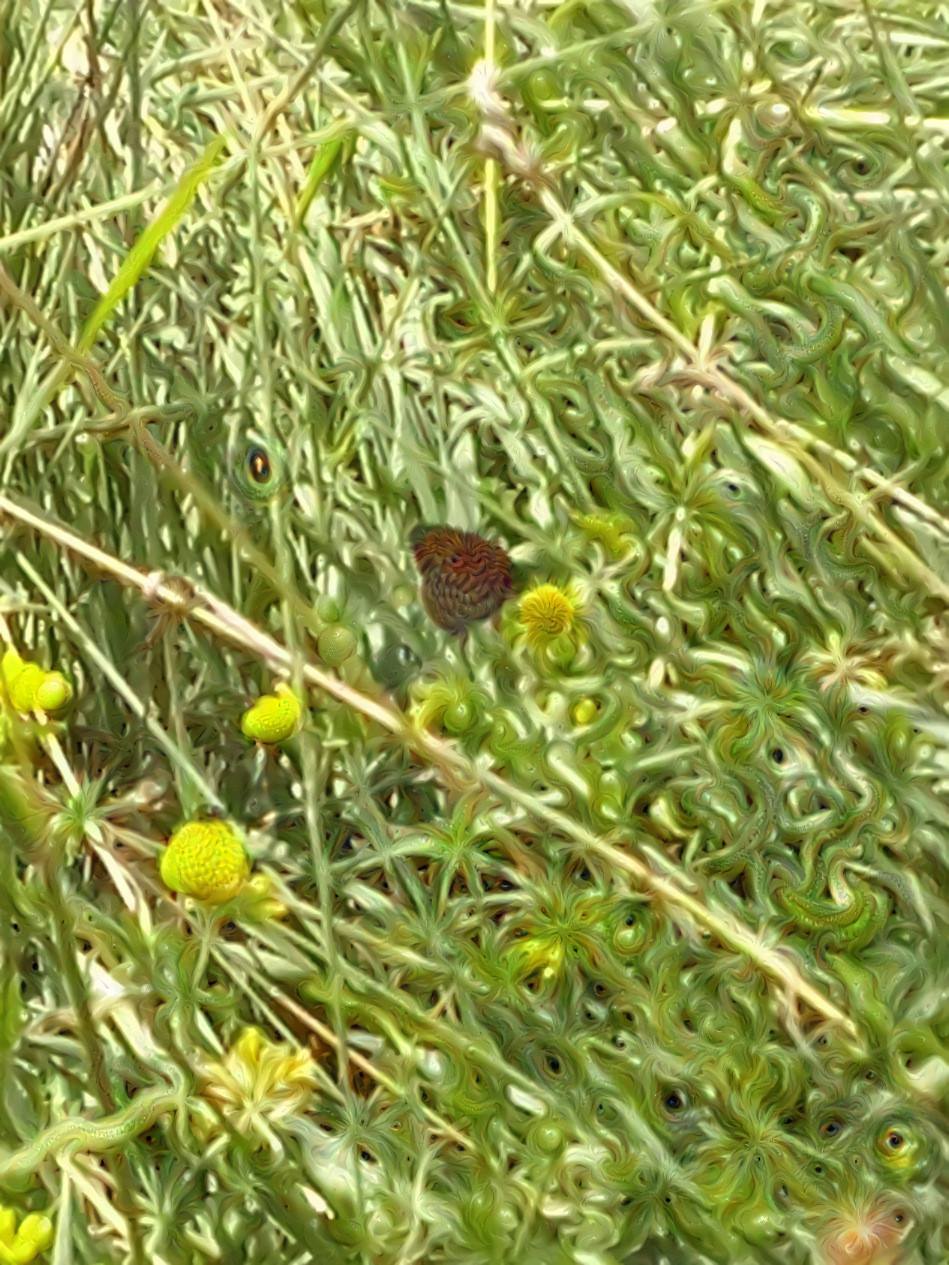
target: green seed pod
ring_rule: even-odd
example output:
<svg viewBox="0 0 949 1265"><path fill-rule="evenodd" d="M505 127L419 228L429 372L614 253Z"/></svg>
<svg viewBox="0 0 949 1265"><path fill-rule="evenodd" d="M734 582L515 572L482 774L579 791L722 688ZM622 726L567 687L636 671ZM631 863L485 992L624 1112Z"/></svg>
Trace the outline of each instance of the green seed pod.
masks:
<svg viewBox="0 0 949 1265"><path fill-rule="evenodd" d="M317 612L321 620L327 623L333 623L338 622L341 617L341 610L336 600L328 596L321 596L317 603Z"/></svg>
<svg viewBox="0 0 949 1265"><path fill-rule="evenodd" d="M40 708L47 713L54 713L66 707L73 697L73 689L68 680L59 671L53 671L45 674L42 682L36 690L36 706Z"/></svg>
<svg viewBox="0 0 949 1265"><path fill-rule="evenodd" d="M598 779L596 793L591 805L594 814L611 822L618 822L623 819L626 788L620 776L613 770L605 770Z"/></svg>
<svg viewBox="0 0 949 1265"><path fill-rule="evenodd" d="M425 687L423 703L419 711L419 720L424 726L435 724L451 735L458 736L475 729L483 718L485 699L469 680L459 677L445 677Z"/></svg>
<svg viewBox="0 0 949 1265"><path fill-rule="evenodd" d="M341 624L332 624L321 633L317 642L317 650L323 662L332 667L338 666L350 658L356 648L356 638L351 629Z"/></svg>
<svg viewBox="0 0 949 1265"><path fill-rule="evenodd" d="M192 821L179 829L171 838L161 860L160 871L163 882L171 889L191 895L210 904L224 903L238 892L249 875L249 862L243 846L232 829L224 821Z"/></svg>
<svg viewBox="0 0 949 1265"><path fill-rule="evenodd" d="M381 685L389 689L403 689L411 678L416 675L421 665L420 659L406 643L393 643L384 647L376 657L371 665L373 674Z"/></svg>
<svg viewBox="0 0 949 1265"><path fill-rule="evenodd" d="M245 736L264 743L279 743L290 737L299 727L303 710L301 702L285 684L277 685L275 694L262 696L241 718L241 729Z"/></svg>
<svg viewBox="0 0 949 1265"><path fill-rule="evenodd" d="M612 935L612 944L619 954L628 954L640 949L645 938L645 931L644 920L638 916L638 911L633 908L627 907L621 913L614 923Z"/></svg>
<svg viewBox="0 0 949 1265"><path fill-rule="evenodd" d="M462 699L446 707L443 716L443 722L445 730L454 735L458 735L471 728L477 719L477 710L471 699Z"/></svg>
<svg viewBox="0 0 949 1265"><path fill-rule="evenodd" d="M278 495L284 487L288 477L286 456L279 444L272 440L265 441L252 435L240 450L232 466L234 481L243 495L253 501L267 501Z"/></svg>
<svg viewBox="0 0 949 1265"><path fill-rule="evenodd" d="M564 93L562 85L550 69L540 69L530 74L522 87L523 99L538 122L543 124L550 112L562 106Z"/></svg>
<svg viewBox="0 0 949 1265"><path fill-rule="evenodd" d="M528 1133L528 1145L534 1150L546 1156L562 1151L565 1143L565 1133L559 1122L552 1118L544 1118L532 1125Z"/></svg>

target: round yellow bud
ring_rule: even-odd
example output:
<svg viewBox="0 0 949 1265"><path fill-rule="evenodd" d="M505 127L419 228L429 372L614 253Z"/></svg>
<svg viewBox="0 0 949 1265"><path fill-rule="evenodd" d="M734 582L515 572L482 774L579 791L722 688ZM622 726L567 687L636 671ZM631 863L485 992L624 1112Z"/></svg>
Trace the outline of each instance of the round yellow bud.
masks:
<svg viewBox="0 0 949 1265"><path fill-rule="evenodd" d="M0 673L2 673L4 684L8 691L16 678L24 668L25 663L14 647L10 646L5 651L0 666Z"/></svg>
<svg viewBox="0 0 949 1265"><path fill-rule="evenodd" d="M596 701L588 696L578 700L574 705L571 711L571 719L576 726L585 726L591 724L598 714L598 709Z"/></svg>
<svg viewBox="0 0 949 1265"><path fill-rule="evenodd" d="M44 683L47 673L39 666L32 663L25 663L20 671L8 685L8 691L11 703L17 711L24 714L32 711L37 705L37 692Z"/></svg>
<svg viewBox="0 0 949 1265"><path fill-rule="evenodd" d="M519 620L526 633L528 643L535 649L546 650L562 639L566 642L573 640L580 631L579 603L575 593L552 584L542 584L524 594L520 603Z"/></svg>
<svg viewBox="0 0 949 1265"><path fill-rule="evenodd" d="M52 1244L54 1237L53 1223L48 1217L38 1214L28 1214L20 1224L16 1234L13 1247L15 1252L19 1246L23 1253L17 1257L23 1261L32 1260L33 1256L48 1249Z"/></svg>
<svg viewBox="0 0 949 1265"><path fill-rule="evenodd" d="M12 1242L15 1234L16 1224L16 1217L13 1209L5 1207L0 1207L0 1243L8 1245Z"/></svg>
<svg viewBox="0 0 949 1265"><path fill-rule="evenodd" d="M274 695L263 695L241 718L241 729L245 736L264 743L279 743L290 737L299 726L303 711L301 702L287 686L279 685Z"/></svg>
<svg viewBox="0 0 949 1265"><path fill-rule="evenodd" d="M47 713L53 713L61 710L66 707L73 697L73 689L68 680L59 671L52 671L44 674L43 681L36 690L35 699L35 705Z"/></svg>
<svg viewBox="0 0 949 1265"><path fill-rule="evenodd" d="M188 822L173 835L161 860L160 870L162 879L169 888L195 897L211 904L219 904L234 896L248 878L250 867L243 845L229 826L220 820Z"/></svg>

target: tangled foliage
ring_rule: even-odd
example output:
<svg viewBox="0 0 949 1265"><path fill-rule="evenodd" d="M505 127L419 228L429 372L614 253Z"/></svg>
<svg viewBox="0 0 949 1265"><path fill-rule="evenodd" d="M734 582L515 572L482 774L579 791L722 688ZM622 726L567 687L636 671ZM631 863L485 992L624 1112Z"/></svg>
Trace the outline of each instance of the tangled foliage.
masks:
<svg viewBox="0 0 949 1265"><path fill-rule="evenodd" d="M0 637L5 651L0 722L0 1260L55 1250L56 1261L496 1265L943 1263L947 1258L949 760L947 254L946 12L920 1L703 0L477 5L409 0L182 6L29 1L0 8Z"/></svg>

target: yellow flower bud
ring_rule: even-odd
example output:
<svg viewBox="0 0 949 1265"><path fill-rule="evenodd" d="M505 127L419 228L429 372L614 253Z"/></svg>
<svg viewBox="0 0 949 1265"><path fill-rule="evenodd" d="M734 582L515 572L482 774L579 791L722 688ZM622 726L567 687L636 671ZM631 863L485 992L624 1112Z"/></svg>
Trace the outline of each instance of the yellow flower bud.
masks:
<svg viewBox="0 0 949 1265"><path fill-rule="evenodd" d="M4 684L8 691L16 678L24 668L25 663L14 647L10 646L6 649L0 662L0 673L2 673Z"/></svg>
<svg viewBox="0 0 949 1265"><path fill-rule="evenodd" d="M571 719L576 726L587 726L597 717L599 710L595 699L588 697L582 697L575 703L571 711Z"/></svg>
<svg viewBox="0 0 949 1265"><path fill-rule="evenodd" d="M36 1213L28 1214L17 1229L14 1210L0 1207L0 1265L27 1265L41 1252L46 1251L52 1244L54 1237L53 1223L48 1217Z"/></svg>
<svg viewBox="0 0 949 1265"><path fill-rule="evenodd" d="M68 680L59 671L53 671L44 674L44 679L37 689L35 696L35 705L48 713L54 713L66 707L73 697L73 689Z"/></svg>
<svg viewBox="0 0 949 1265"><path fill-rule="evenodd" d="M173 835L161 860L160 870L162 879L170 889L188 894L211 904L223 903L238 892L248 877L250 868L244 847L230 826L219 820L188 822Z"/></svg>
<svg viewBox="0 0 949 1265"><path fill-rule="evenodd" d="M24 714L30 712L37 706L37 692L44 683L47 675L43 669L34 663L25 663L20 671L8 686L8 691L11 703L17 711Z"/></svg>
<svg viewBox="0 0 949 1265"><path fill-rule="evenodd" d="M7 1245L11 1244L15 1236L16 1222L15 1214L12 1209L4 1207L0 1207L0 1243Z"/></svg>
<svg viewBox="0 0 949 1265"><path fill-rule="evenodd" d="M582 632L579 600L573 592L548 583L540 585L524 594L520 602L519 621L525 632L528 643L536 650L546 651L557 643L574 645Z"/></svg>
<svg viewBox="0 0 949 1265"><path fill-rule="evenodd" d="M245 736L266 743L279 743L290 737L299 727L303 710L300 700L287 686L280 684L273 695L264 695L242 716L241 729Z"/></svg>
<svg viewBox="0 0 949 1265"><path fill-rule="evenodd" d="M3 681L10 702L17 712L25 714L35 710L51 713L60 710L70 702L73 696L72 686L59 670L48 672L38 665L24 660L13 647L7 647L0 665Z"/></svg>
<svg viewBox="0 0 949 1265"><path fill-rule="evenodd" d="M28 1214L21 1223L14 1240L13 1251L18 1261L26 1262L32 1260L37 1253L47 1250L52 1244L54 1236L53 1222L47 1217L39 1214Z"/></svg>

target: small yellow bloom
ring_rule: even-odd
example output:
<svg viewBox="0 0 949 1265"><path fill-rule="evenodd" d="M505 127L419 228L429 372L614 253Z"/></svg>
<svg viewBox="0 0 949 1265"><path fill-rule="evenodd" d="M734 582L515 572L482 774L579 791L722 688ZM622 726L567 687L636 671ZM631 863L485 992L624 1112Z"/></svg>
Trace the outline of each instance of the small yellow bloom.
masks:
<svg viewBox="0 0 949 1265"><path fill-rule="evenodd" d="M590 697L582 697L575 702L571 710L571 719L576 726L587 726L595 720L599 713L599 709L595 699Z"/></svg>
<svg viewBox="0 0 949 1265"><path fill-rule="evenodd" d="M298 1114L307 1107L316 1084L315 1067L309 1052L286 1042L270 1042L259 1028L249 1027L242 1031L222 1061L209 1064L202 1074L202 1096L219 1107L235 1129L258 1146L265 1141L276 1147L281 1145L272 1128L282 1120ZM210 1116L198 1122L198 1134L209 1136L220 1127Z"/></svg>
<svg viewBox="0 0 949 1265"><path fill-rule="evenodd" d="M53 1223L48 1217L37 1214L27 1214L17 1229L15 1212L3 1206L0 1210L0 1265L24 1265L33 1260L38 1253L46 1251L52 1244L54 1237Z"/></svg>
<svg viewBox="0 0 949 1265"><path fill-rule="evenodd" d="M46 674L40 666L26 662L10 682L8 678L8 691L11 703L17 712L25 714L33 710L37 705L37 692L43 685Z"/></svg>
<svg viewBox="0 0 949 1265"><path fill-rule="evenodd" d="M210 904L220 904L236 895L248 878L250 866L243 845L229 826L220 820L188 822L173 835L161 860L160 870L162 879L169 888L195 897Z"/></svg>
<svg viewBox="0 0 949 1265"><path fill-rule="evenodd" d="M561 638L576 639L580 631L580 603L575 593L552 584L543 584L525 593L520 602L519 620L526 632L527 641L534 649L543 650Z"/></svg>
<svg viewBox="0 0 949 1265"><path fill-rule="evenodd" d="M8 646L4 652L0 666L4 684L8 692L15 680L26 666L24 661L13 646Z"/></svg>
<svg viewBox="0 0 949 1265"><path fill-rule="evenodd" d="M43 680L37 688L35 698L36 705L45 712L52 713L59 711L69 703L73 696L73 689L68 680L59 671L52 671L44 674Z"/></svg>
<svg viewBox="0 0 949 1265"><path fill-rule="evenodd" d="M13 708L23 715L35 710L52 713L60 710L70 702L73 696L72 686L60 671L47 671L35 663L23 660L14 647L7 647L0 666L6 691Z"/></svg>
<svg viewBox="0 0 949 1265"><path fill-rule="evenodd" d="M242 716L241 729L245 736L261 742L276 744L290 737L300 725L303 709L301 702L288 686L282 683L277 686L274 694L261 696L254 705Z"/></svg>

